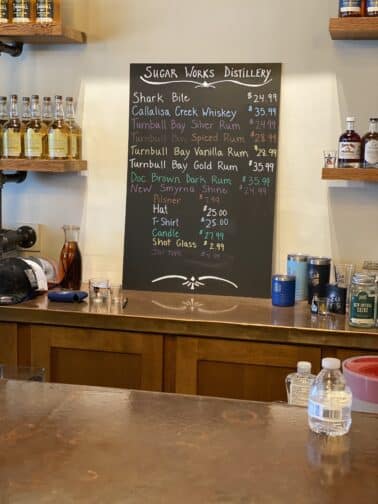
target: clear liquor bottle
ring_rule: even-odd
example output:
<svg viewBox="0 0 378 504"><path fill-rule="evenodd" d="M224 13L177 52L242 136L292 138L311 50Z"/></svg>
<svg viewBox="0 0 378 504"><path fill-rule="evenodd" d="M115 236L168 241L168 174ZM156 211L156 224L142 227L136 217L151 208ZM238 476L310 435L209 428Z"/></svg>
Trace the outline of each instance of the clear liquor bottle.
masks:
<svg viewBox="0 0 378 504"><path fill-rule="evenodd" d="M29 159L39 159L43 158L46 151L47 137L47 128L41 119L41 114L40 110L39 97L38 95L32 95L31 116L31 120L27 123L24 135L24 145L25 157Z"/></svg>
<svg viewBox="0 0 378 504"><path fill-rule="evenodd" d="M307 406L310 390L316 375L311 374L311 369L312 365L311 362L305 361L299 361L297 364L297 371L288 375L285 380L288 403L294 405L303 406Z"/></svg>
<svg viewBox="0 0 378 504"><path fill-rule="evenodd" d="M18 99L17 95L11 95L10 109L9 114L9 120L4 124L3 137L3 158L15 159L23 157L22 140L22 125L21 121L19 117L18 108Z"/></svg>
<svg viewBox="0 0 378 504"><path fill-rule="evenodd" d="M68 159L69 132L69 128L65 120L62 96L58 95L55 98L55 111L54 120L50 126L48 132L48 155L49 159Z"/></svg>
<svg viewBox="0 0 378 504"><path fill-rule="evenodd" d="M378 118L370 118L369 123L369 130L362 138L362 159L364 167L369 167L378 168Z"/></svg>
<svg viewBox="0 0 378 504"><path fill-rule="evenodd" d="M72 97L66 97L66 122L69 128L69 150L68 155L69 159L75 159L77 160L82 158L82 131L79 125L76 123L75 114L74 102Z"/></svg>
<svg viewBox="0 0 378 504"><path fill-rule="evenodd" d="M3 96L0 96L0 157L2 156L3 152L3 128L5 124L8 120L9 119L7 107L7 97Z"/></svg>
<svg viewBox="0 0 378 504"><path fill-rule="evenodd" d="M338 167L359 167L361 162L361 139L358 133L354 129L355 117L347 117L346 120L347 125L346 130L339 138L338 163Z"/></svg>

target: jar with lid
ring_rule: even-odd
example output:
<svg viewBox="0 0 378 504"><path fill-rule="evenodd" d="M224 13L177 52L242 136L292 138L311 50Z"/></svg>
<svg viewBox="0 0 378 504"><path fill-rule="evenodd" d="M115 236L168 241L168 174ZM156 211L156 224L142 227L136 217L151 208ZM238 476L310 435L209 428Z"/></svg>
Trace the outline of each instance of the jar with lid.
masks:
<svg viewBox="0 0 378 504"><path fill-rule="evenodd" d="M369 275L362 273L358 273L353 276L350 291L349 325L357 327L373 328L375 325L377 313L377 289L375 276Z"/></svg>

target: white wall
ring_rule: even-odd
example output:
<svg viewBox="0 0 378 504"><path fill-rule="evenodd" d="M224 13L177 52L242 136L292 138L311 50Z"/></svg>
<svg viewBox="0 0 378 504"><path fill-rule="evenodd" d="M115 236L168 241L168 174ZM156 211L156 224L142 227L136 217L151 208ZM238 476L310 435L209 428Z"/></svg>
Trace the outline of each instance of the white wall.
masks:
<svg viewBox="0 0 378 504"><path fill-rule="evenodd" d="M296 251L332 256L335 260L359 263L365 258L378 259L378 185L353 182L328 182L320 180L322 149L335 148L347 115L356 115L358 132L363 133L367 130L369 116L378 116L378 41L332 41L328 32L328 18L337 15L337 0L306 2L300 0L63 0L65 21L88 33L88 44L84 46L26 47L23 57L14 59L4 56L0 57L0 94L72 94L79 98L80 117L84 131L84 157L90 162L87 176L74 175L30 174L26 182L18 185L8 184L3 191L4 225L16 222L43 223L43 254L58 258L63 239L62 225L70 223L82 226L80 243L84 261L84 279L106 273L112 280L121 280L122 273L127 161L129 64L149 62L211 62L283 62L283 71L274 264L274 271L285 271L286 253Z"/></svg>

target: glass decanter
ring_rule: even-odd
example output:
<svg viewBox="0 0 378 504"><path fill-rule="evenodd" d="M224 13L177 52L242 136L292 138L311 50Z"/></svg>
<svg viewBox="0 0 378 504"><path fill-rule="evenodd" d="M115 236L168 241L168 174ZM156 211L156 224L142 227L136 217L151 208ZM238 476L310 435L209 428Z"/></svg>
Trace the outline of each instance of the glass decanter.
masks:
<svg viewBox="0 0 378 504"><path fill-rule="evenodd" d="M81 286L82 270L82 258L78 243L80 227L73 225L64 225L63 228L65 236L65 241L61 251L59 265L59 269L60 287L71 290L79 290Z"/></svg>

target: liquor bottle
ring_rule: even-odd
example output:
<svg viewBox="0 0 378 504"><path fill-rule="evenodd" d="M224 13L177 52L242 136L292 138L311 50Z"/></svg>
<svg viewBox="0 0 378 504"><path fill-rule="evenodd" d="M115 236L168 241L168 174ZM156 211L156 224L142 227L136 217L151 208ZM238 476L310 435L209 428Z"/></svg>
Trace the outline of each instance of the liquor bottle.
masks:
<svg viewBox="0 0 378 504"><path fill-rule="evenodd" d="M354 129L355 117L347 117L346 120L347 125L346 130L339 138L338 165L340 167L359 167L361 160L361 139Z"/></svg>
<svg viewBox="0 0 378 504"><path fill-rule="evenodd" d="M17 95L11 95L11 100L9 116L9 120L4 124L3 135L3 157L6 158L16 159L23 156L22 147L22 126L21 121L19 117L18 110L18 99Z"/></svg>
<svg viewBox="0 0 378 504"><path fill-rule="evenodd" d="M80 227L72 225L64 225L63 227L65 238L63 246L60 254L58 278L61 287L72 290L79 290L81 285L82 269L82 258L78 243Z"/></svg>
<svg viewBox="0 0 378 504"><path fill-rule="evenodd" d="M24 145L25 157L29 159L39 159L43 157L46 150L47 138L47 129L41 119L39 100L39 95L33 95L32 97L31 120L27 123L24 138Z"/></svg>
<svg viewBox="0 0 378 504"><path fill-rule="evenodd" d="M331 436L338 436L346 434L350 429L352 421L351 416L352 394L350 390L347 386L344 378L340 370L340 360L335 358L322 358L322 369L315 379L311 388L308 406L308 420L311 430L317 433L322 433Z"/></svg>
<svg viewBox="0 0 378 504"><path fill-rule="evenodd" d="M53 116L51 98L49 97L43 97L42 110L42 120L46 127L49 128L52 123L54 119Z"/></svg>
<svg viewBox="0 0 378 504"><path fill-rule="evenodd" d="M361 16L361 0L339 0L339 17L357 17Z"/></svg>
<svg viewBox="0 0 378 504"><path fill-rule="evenodd" d="M9 118L7 108L7 97L3 96L0 96L0 157L2 156L3 152L3 128L5 124L8 120Z"/></svg>
<svg viewBox="0 0 378 504"><path fill-rule="evenodd" d="M26 127L26 125L30 122L31 118L31 115L30 98L28 97L23 97L22 100L22 108L21 121L23 129L24 131Z"/></svg>
<svg viewBox="0 0 378 504"><path fill-rule="evenodd" d="M12 20L13 23L27 23L31 22L31 4L30 0L13 0L12 5L12 9L13 13Z"/></svg>
<svg viewBox="0 0 378 504"><path fill-rule="evenodd" d="M52 23L54 19L54 0L37 0L36 3L36 22L39 23Z"/></svg>
<svg viewBox="0 0 378 504"><path fill-rule="evenodd" d="M378 0L366 0L366 2L365 15L369 17L377 17L378 15Z"/></svg>
<svg viewBox="0 0 378 504"><path fill-rule="evenodd" d="M66 122L69 128L69 151L68 155L69 159L81 159L82 143L82 133L81 129L78 125L75 120L75 112L73 98L68 96L66 99Z"/></svg>
<svg viewBox="0 0 378 504"><path fill-rule="evenodd" d="M370 118L369 123L369 131L362 138L362 159L364 167L369 167L378 168L378 118Z"/></svg>
<svg viewBox="0 0 378 504"><path fill-rule="evenodd" d="M311 369L312 365L311 362L305 361L299 361L297 364L297 372L288 374L285 380L287 394L288 404L300 406L308 406L308 400L311 387L315 378L315 375L311 374Z"/></svg>
<svg viewBox="0 0 378 504"><path fill-rule="evenodd" d="M9 5L8 0L0 0L0 23L9 23Z"/></svg>
<svg viewBox="0 0 378 504"><path fill-rule="evenodd" d="M55 98L55 111L54 120L50 126L48 132L48 155L49 159L68 159L68 150L69 128L65 121L63 107L62 96L58 95Z"/></svg>

